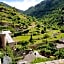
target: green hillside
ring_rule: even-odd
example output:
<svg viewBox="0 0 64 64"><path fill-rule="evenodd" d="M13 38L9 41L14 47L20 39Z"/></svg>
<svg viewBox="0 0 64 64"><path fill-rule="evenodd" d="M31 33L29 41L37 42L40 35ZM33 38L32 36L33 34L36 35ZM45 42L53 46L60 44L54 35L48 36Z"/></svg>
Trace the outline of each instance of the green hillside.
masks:
<svg viewBox="0 0 64 64"><path fill-rule="evenodd" d="M45 25L49 27L53 25L54 27L59 26L60 28L61 24L63 27L64 23L64 0L59 1L61 0L45 0L43 1L35 6L36 7L32 7L25 11L23 12L26 14L31 16L35 16L38 20L39 21L43 23Z"/></svg>
<svg viewBox="0 0 64 64"><path fill-rule="evenodd" d="M13 32L21 30L20 31L23 29L29 28L27 27L32 24L31 23L31 22L35 22L35 18L33 16L33 18L30 16L25 15L19 12L19 10L6 4L2 2L0 2L0 30L4 30L7 29L8 31L8 29L12 31Z"/></svg>
<svg viewBox="0 0 64 64"><path fill-rule="evenodd" d="M53 10L60 9L64 7L64 0L59 1L61 0L45 0L43 1L35 6L36 7L30 7L27 11L26 9L25 13L32 16L41 17L44 15L51 13Z"/></svg>
<svg viewBox="0 0 64 64"><path fill-rule="evenodd" d="M0 51L0 58L4 58L2 57L6 54L4 53L8 53L8 55L12 58L12 62L14 62L11 64L18 64L16 63L20 60L23 60L26 54L27 55L32 48L33 50L34 51L39 52L41 55L39 55L40 57L36 57L35 55L36 58L30 63L28 64L33 64L33 63L35 64L41 62L49 61L50 60L63 59L64 57L64 0L45 0L43 1L35 6L36 7L31 7L27 10L25 11L19 10L6 4L2 2L0 2L0 31L5 30L10 30L12 33L12 37L15 42L14 44L13 42L13 46L11 49L10 45L7 44L5 50L4 49L3 50L1 46ZM41 54L43 56L46 58L43 58L42 59ZM31 50L31 52L30 55L32 52Z"/></svg>

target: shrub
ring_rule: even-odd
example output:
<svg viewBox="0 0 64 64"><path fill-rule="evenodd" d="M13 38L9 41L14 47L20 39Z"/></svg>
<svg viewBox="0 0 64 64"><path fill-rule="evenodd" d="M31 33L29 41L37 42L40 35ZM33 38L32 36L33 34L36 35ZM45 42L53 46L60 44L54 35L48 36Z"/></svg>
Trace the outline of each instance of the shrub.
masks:
<svg viewBox="0 0 64 64"><path fill-rule="evenodd" d="M37 57L39 58L35 58L31 63L32 64L43 62L49 61L53 59L49 58L43 58Z"/></svg>
<svg viewBox="0 0 64 64"><path fill-rule="evenodd" d="M14 57L12 49L8 46L6 46L6 54L7 52L9 56L13 59Z"/></svg>
<svg viewBox="0 0 64 64"><path fill-rule="evenodd" d="M64 29L59 30L63 33L64 33Z"/></svg>
<svg viewBox="0 0 64 64"><path fill-rule="evenodd" d="M37 32L33 32L33 36L37 35L38 33Z"/></svg>
<svg viewBox="0 0 64 64"><path fill-rule="evenodd" d="M4 54L1 50L0 53L0 58L3 58Z"/></svg>
<svg viewBox="0 0 64 64"><path fill-rule="evenodd" d="M46 32L43 30L42 29L41 34L44 34Z"/></svg>
<svg viewBox="0 0 64 64"><path fill-rule="evenodd" d="M46 33L43 38L44 38L44 39L49 37L48 33L47 35Z"/></svg>
<svg viewBox="0 0 64 64"><path fill-rule="evenodd" d="M21 32L15 32L14 35L14 37L22 35L21 34Z"/></svg>

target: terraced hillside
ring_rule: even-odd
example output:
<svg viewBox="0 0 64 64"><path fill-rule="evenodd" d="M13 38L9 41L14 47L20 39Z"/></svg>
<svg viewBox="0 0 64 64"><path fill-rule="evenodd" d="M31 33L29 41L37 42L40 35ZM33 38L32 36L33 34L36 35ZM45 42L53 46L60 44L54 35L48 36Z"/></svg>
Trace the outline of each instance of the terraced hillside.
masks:
<svg viewBox="0 0 64 64"><path fill-rule="evenodd" d="M35 18L33 16L33 18L30 16L25 15L19 12L18 9L17 9L6 4L2 2L0 2L0 30L7 30L5 29L9 30L8 29L12 31L12 32L19 31L24 30L22 29L27 29L30 24L31 26L31 22L35 22Z"/></svg>
<svg viewBox="0 0 64 64"><path fill-rule="evenodd" d="M31 16L35 16L38 20L38 21L43 23L45 25L49 27L57 28L60 27L58 28L62 28L64 24L64 0L59 1L61 0L45 0L43 1L35 6L36 7L32 7L25 11L23 12L26 14ZM58 27L57 27L57 26L58 26Z"/></svg>
<svg viewBox="0 0 64 64"><path fill-rule="evenodd" d="M0 49L0 52L3 54L0 54L0 58L3 58L5 52L9 54L9 55L12 59L13 60L13 64L16 64L19 59L20 61L23 57L24 59L23 54L24 52L25 54L25 55L29 53L25 51L28 50L26 51L30 51L30 49L33 49L33 51L35 50L39 52L41 55L47 57L43 59L44 58L40 58L40 57L33 60L32 63L44 62L50 60L63 59L64 57L64 40L63 42L64 38L64 0L46 0L44 1L43 1L34 7L32 7L25 11L21 13L21 10L19 10L6 4L2 2L0 2L0 31L5 30L10 30L12 32L12 36L14 40L17 44L15 45L14 46L12 50L9 45L6 46L6 50ZM61 47L60 45L61 43ZM31 16L28 16L29 15Z"/></svg>

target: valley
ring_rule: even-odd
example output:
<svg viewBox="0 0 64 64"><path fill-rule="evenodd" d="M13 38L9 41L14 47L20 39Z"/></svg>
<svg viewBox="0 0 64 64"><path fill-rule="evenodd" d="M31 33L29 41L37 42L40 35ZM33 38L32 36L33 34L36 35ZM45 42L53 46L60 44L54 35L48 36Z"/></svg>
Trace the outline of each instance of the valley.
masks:
<svg viewBox="0 0 64 64"><path fill-rule="evenodd" d="M30 64L40 63L43 62L55 60L62 59L64 59L64 0L52 0L54 1L50 0L45 0L35 6L30 8L29 9L25 11L21 11L20 9L20 11L14 7L9 6L9 5L2 2L0 2L0 32L3 31L11 31L12 33L11 35L12 39L16 42L12 44L14 45L13 46L11 49L11 47L7 42L6 47L5 49L4 49L0 47L0 58L4 58L3 57L6 52L12 59L12 64L16 64L20 59L21 61L27 56L25 55L29 55L33 52L34 54L34 51L37 51L40 55L45 57L46 58L37 57L30 62ZM29 56L28 58L30 59ZM36 54L35 55L36 57Z"/></svg>

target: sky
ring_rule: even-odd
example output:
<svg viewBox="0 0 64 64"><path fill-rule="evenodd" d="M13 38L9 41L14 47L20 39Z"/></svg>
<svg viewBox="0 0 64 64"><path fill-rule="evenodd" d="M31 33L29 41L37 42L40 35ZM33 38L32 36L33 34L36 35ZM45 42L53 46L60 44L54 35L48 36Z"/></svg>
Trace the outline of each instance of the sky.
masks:
<svg viewBox="0 0 64 64"><path fill-rule="evenodd" d="M9 5L21 10L25 10L24 11L28 9L29 7L34 6L44 0L0 0L0 2L3 2Z"/></svg>

